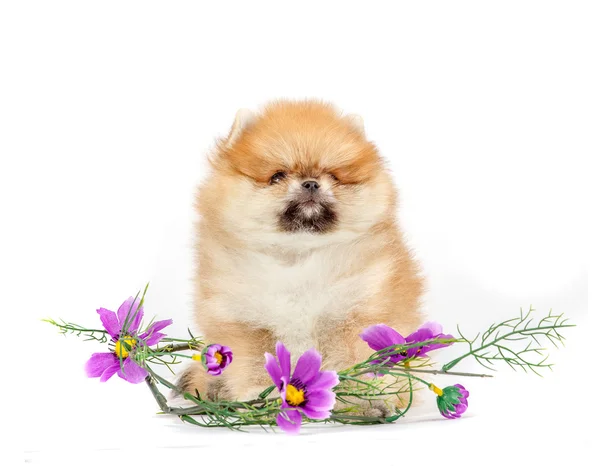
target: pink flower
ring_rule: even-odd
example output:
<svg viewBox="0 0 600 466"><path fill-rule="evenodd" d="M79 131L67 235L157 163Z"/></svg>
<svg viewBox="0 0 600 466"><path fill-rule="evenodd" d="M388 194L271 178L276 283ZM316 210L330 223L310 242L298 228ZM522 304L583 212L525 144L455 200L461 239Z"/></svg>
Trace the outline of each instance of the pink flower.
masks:
<svg viewBox="0 0 600 466"><path fill-rule="evenodd" d="M420 326L418 330L405 337L392 328L384 324L379 324L368 327L359 335L374 351L380 351L395 346L412 346L412 347L404 349L401 348L397 349L393 348L381 355L384 358L390 357L389 365L393 365L401 361L411 359L417 357L424 357L430 351L451 345L454 341L442 342L433 342L430 340L455 340L452 335L442 333L442 326L435 322L428 322ZM413 346L422 342L422 346ZM382 361L373 361L374 365Z"/></svg>
<svg viewBox="0 0 600 466"><path fill-rule="evenodd" d="M233 360L233 354L230 348L219 344L211 344L204 349L203 354L203 361L206 367L208 374L216 376L220 375Z"/></svg>
<svg viewBox="0 0 600 466"><path fill-rule="evenodd" d="M112 340L109 344L112 352L102 353L94 353L84 366L88 377L99 377L101 382L105 382L117 373L119 377L132 383L141 383L149 373L138 364L134 356L137 350L141 347L155 345L166 335L159 331L171 324L172 320L164 320L153 323L143 333L138 333L143 316L143 308L140 304L140 300L129 297L119 308L117 313L103 308L97 310L102 323Z"/></svg>
<svg viewBox="0 0 600 466"><path fill-rule="evenodd" d="M439 389L435 387L438 391L434 390L438 395L437 400L437 405L440 412L443 416L449 419L453 419L460 418L464 413L468 407L468 399L469 393L465 388L465 387L459 384L456 384L445 388L438 394Z"/></svg>
<svg viewBox="0 0 600 466"><path fill-rule="evenodd" d="M291 373L291 355L282 342L277 342L276 347L277 360L271 353L265 353L266 363L265 367L281 396L282 404L282 411L277 417L276 421L279 427L286 432L296 434L301 429L302 414L311 419L328 419L335 403L335 395L331 389L340 382L337 373L333 371L320 371L322 357L315 349L308 350L300 356L293 373Z"/></svg>

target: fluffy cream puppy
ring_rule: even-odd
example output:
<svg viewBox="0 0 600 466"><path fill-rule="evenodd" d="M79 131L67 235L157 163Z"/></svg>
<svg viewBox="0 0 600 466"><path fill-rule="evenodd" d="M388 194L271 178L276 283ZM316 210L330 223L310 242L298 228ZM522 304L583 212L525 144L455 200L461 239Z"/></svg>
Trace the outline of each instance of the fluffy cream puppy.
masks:
<svg viewBox="0 0 600 466"><path fill-rule="evenodd" d="M358 334L369 325L384 323L403 333L414 331L421 321L418 309L423 286L418 269L405 244L396 218L396 192L390 175L374 144L366 140L361 117L344 116L331 105L315 101L275 101L256 114L246 110L239 111L227 139L220 140L211 157L212 171L198 190L197 204L200 220L197 227L195 293L195 317L199 330L207 341L231 346L235 360L220 377L210 377L199 364L189 366L178 382L182 389L221 398L245 400L254 398L271 383L264 368L264 352L273 352L277 340L283 341L295 359L312 346L322 353L324 369L339 370L366 358L373 352Z"/></svg>

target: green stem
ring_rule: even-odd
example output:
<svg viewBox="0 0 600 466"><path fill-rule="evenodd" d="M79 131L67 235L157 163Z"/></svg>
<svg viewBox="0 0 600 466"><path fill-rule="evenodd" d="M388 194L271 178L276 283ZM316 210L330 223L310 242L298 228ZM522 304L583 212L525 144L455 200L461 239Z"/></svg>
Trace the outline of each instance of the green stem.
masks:
<svg viewBox="0 0 600 466"><path fill-rule="evenodd" d="M43 322L49 323L61 329L66 331L70 331L80 333L98 333L109 334L105 329L89 329L81 327L75 324L65 323L61 324L57 322L52 319L42 319Z"/></svg>
<svg viewBox="0 0 600 466"><path fill-rule="evenodd" d="M202 349L201 345L189 343L183 343L179 344L172 344L157 348L152 354L170 354L174 352L190 350L194 350L198 351Z"/></svg>
<svg viewBox="0 0 600 466"><path fill-rule="evenodd" d="M373 386L370 382L359 379L355 376L361 375L365 373L372 373L373 369L369 370L371 371L360 372L354 376L349 376L341 374L337 374L340 380L348 380L370 386ZM408 373L408 371L404 370L400 370L400 374L399 372L398 375L409 378L410 379L414 379L428 386L430 385L430 382ZM386 369L386 373L390 373L390 375L395 375L390 371Z"/></svg>
<svg viewBox="0 0 600 466"><path fill-rule="evenodd" d="M360 421L377 424L386 423L385 418L379 417L358 416L348 415L345 416L341 414L333 414L327 419L335 421L345 420L352 421Z"/></svg>
<svg viewBox="0 0 600 466"><path fill-rule="evenodd" d="M202 412L198 412L198 407L180 408L174 408L169 406L165 397L159 390L154 381L151 375L148 375L145 380L147 385L149 386L150 390L162 411L167 414L181 415L190 414L203 414Z"/></svg>
<svg viewBox="0 0 600 466"><path fill-rule="evenodd" d="M403 369L399 368L398 370L402 372L410 372L425 373L435 375L447 375L469 377L493 378L493 375L485 374L480 374L460 372L454 372L439 370L410 369Z"/></svg>
<svg viewBox="0 0 600 466"><path fill-rule="evenodd" d="M474 350L471 350L467 353L453 360L446 364L442 368L442 372L447 373L449 369L450 369L456 365L462 360L482 350L494 345L498 342L514 335L519 335L523 334L527 335L526 332L530 332L544 330L549 330L561 328L574 327L575 325L567 324L569 325L554 325L538 327L533 328L516 330L503 335L484 345Z"/></svg>

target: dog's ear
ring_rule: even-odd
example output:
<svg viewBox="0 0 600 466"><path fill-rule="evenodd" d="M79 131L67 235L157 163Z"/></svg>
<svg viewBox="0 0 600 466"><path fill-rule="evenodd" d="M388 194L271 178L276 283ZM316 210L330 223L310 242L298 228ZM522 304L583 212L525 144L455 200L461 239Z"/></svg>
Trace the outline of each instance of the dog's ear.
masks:
<svg viewBox="0 0 600 466"><path fill-rule="evenodd" d="M253 125L256 119L256 116L251 110L243 108L236 113L235 120L232 126L229 134L226 140L226 145L229 146L233 145L240 137L246 129Z"/></svg>
<svg viewBox="0 0 600 466"><path fill-rule="evenodd" d="M363 119L360 115L356 114L349 114L343 118L357 131L364 136L365 132L364 125L364 121Z"/></svg>

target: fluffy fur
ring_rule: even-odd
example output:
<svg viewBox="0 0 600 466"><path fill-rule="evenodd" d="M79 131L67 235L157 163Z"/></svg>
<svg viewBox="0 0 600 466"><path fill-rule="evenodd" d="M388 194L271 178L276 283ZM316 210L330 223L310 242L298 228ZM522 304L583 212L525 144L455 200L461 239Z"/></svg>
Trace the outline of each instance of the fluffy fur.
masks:
<svg viewBox="0 0 600 466"><path fill-rule="evenodd" d="M231 399L252 399L271 383L264 369L264 352L273 352L277 340L283 341L290 350L294 359L312 346L322 353L324 369L338 370L364 359L372 352L358 335L366 326L384 322L404 334L414 330L421 321L418 309L423 286L417 266L404 243L396 218L396 192L390 176L375 146L365 138L361 117L341 115L333 106L315 101L278 101L269 105L256 115L248 111L239 111L228 137L219 141L211 158L212 172L198 190L197 207L200 217L197 228L195 294L195 316L199 331L208 341L229 345L234 353L234 361L220 377L207 376L200 364L190 365L179 381L183 389ZM302 186L306 181L315 181L319 188Z"/></svg>

